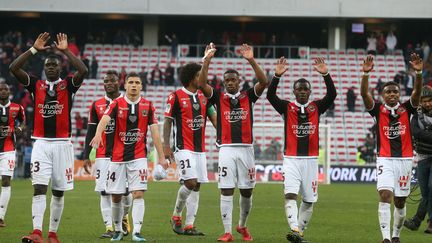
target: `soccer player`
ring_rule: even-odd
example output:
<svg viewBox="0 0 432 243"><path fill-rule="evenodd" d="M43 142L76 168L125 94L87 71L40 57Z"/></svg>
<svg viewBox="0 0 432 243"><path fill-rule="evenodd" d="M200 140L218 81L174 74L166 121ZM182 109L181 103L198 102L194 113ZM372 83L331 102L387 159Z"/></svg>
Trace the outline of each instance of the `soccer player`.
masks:
<svg viewBox="0 0 432 243"><path fill-rule="evenodd" d="M383 84L381 91L383 103L379 102L375 103L373 98L369 91L369 72L374 68L373 56L369 55L364 59L363 68L363 76L361 82L361 94L366 109L374 119L376 123L377 145L377 189L380 199L379 198L378 216L383 239L382 243L396 243L400 242L400 234L406 213L405 201L410 192L411 173L413 160L413 151L410 127L410 117L419 103L422 85L422 77L421 73L423 66L422 60L418 55L413 53L411 57L410 63L412 67L416 72L416 77L413 91L409 100L401 104L400 101L400 89L399 84L391 81ZM390 210L392 197L394 202L394 220L392 237L390 232L391 212Z"/></svg>
<svg viewBox="0 0 432 243"><path fill-rule="evenodd" d="M5 83L0 83L0 173L2 184L0 196L0 227L5 227L6 225L4 221L11 194L11 178L12 178L15 166L15 148L16 134L21 134L25 126L25 113L23 107L18 104L10 102L9 98L10 92L9 86Z"/></svg>
<svg viewBox="0 0 432 243"><path fill-rule="evenodd" d="M216 113L213 107L198 88L198 77L201 69L201 65L194 63L189 63L182 68L180 77L183 87L172 93L168 97L165 114L164 129L164 150L165 158L177 162L180 178L183 184L179 189L171 221L173 231L178 234L191 235L205 235L194 227L194 222L198 209L200 184L208 182L207 173L207 164L205 152L205 132L207 116L216 128ZM175 123L174 132L174 144L175 150L174 155L169 141L173 122ZM184 230L182 227L181 215L185 204L187 209L185 225Z"/></svg>
<svg viewBox="0 0 432 243"><path fill-rule="evenodd" d="M216 105L217 111L217 143L220 147L218 168L219 176L218 188L221 189L220 207L225 233L217 241L229 242L233 241L232 230L232 221L233 199L234 190L237 185L240 191L240 217L237 230L242 236L244 241L251 241L252 237L246 225L246 222L252 206L252 193L255 186L255 167L252 130L253 126L253 106L267 86L268 82L263 71L254 59L253 48L244 43L241 47L241 54L249 63L253 69L258 82L252 88L239 92L240 76L236 70L232 69L227 70L223 75L226 92L220 92L215 90L207 83L208 71L211 60L216 50L215 45L211 43L206 48L203 60L203 65L199 77L199 86L203 93L208 98L210 103Z"/></svg>
<svg viewBox="0 0 432 243"><path fill-rule="evenodd" d="M285 212L291 231L287 235L287 239L291 242L299 243L303 241L303 233L311 219L313 208L313 204L318 200L318 165L319 143L319 121L320 117L333 103L336 97L336 89L323 58L317 58L314 64L314 68L318 73L322 75L327 89L327 93L322 99L311 101L309 99L311 92L311 85L309 81L303 78L296 80L293 85L293 92L295 96L295 101L291 102L286 100L282 100L277 96L276 91L281 77L287 70L285 57L281 57L277 62L273 78L267 93L267 98L276 111L283 116L285 136L283 169L284 177ZM297 206L297 197L300 190L303 198L299 210Z"/></svg>
<svg viewBox="0 0 432 243"><path fill-rule="evenodd" d="M144 216L145 205L144 204L144 193L147 189L147 181L148 171L146 155L147 157L147 131L149 126L150 128L152 139L158 153L159 163L165 169L169 166L164 158L163 149L159 133L155 111L153 104L139 95L142 89L142 82L138 74L132 73L126 77L125 86L126 92L124 96L118 98L111 103L100 120L96 132L95 136L89 144L94 148L99 148L99 145L106 146L102 141L102 134L111 119L115 119L114 137L113 148L111 158L111 162L108 168L108 178L106 192L112 195L112 214L115 232L111 241L119 241L123 239L123 235L121 223L123 214L121 204L122 195L126 192L126 182L128 182L128 187L133 196L133 206L132 213L133 229L132 240L139 242L147 241L140 234Z"/></svg>
<svg viewBox="0 0 432 243"><path fill-rule="evenodd" d="M422 196L422 204L424 204L429 216L427 229L423 232L432 234L432 88L428 86L424 86L421 94L420 107L414 115L411 121L411 128L412 134L415 140L415 147L417 154L418 163L417 172L418 180ZM422 220L414 217L409 224L404 225L408 227L412 225L415 230L420 226ZM419 211L415 214L418 215Z"/></svg>
<svg viewBox="0 0 432 243"><path fill-rule="evenodd" d="M58 242L57 233L64 205L64 191L73 190L73 173L74 159L73 146L71 142L71 113L73 97L81 85L88 71L84 63L71 52L68 47L67 35L62 33L57 34L57 42L54 42L56 49L65 54L72 65L77 70L72 77L60 78L60 74L62 70L62 61L58 55L49 55L44 62L44 71L48 80L42 80L29 76L22 68L28 59L37 53L50 49L46 45L51 36L46 32L39 35L30 49L19 56L10 66L10 70L17 79L32 95L34 99L34 127L32 138L36 140L34 144L31 159L32 184L34 188L34 193L32 204L33 233L22 238L22 242L43 242L42 233L43 218L46 207L46 194L49 182L52 178L51 184L52 194L50 209L50 218L48 242Z"/></svg>
<svg viewBox="0 0 432 243"><path fill-rule="evenodd" d="M106 146L101 147L97 149L96 154L95 168L96 176L96 184L95 189L100 195L100 207L104 223L107 231L99 238L112 238L114 233L112 225L112 221L111 200L110 195L106 193L105 189L107 178L108 168L110 161L114 136L114 120L111 119L102 135L103 142ZM117 72L114 70L108 70L103 79L105 92L105 96L93 102L90 108L87 134L85 142L84 163L84 168L86 172L90 174L91 163L89 159L89 155L91 150L90 143L95 134L97 125L101 118L104 114L106 109L110 103L121 95L119 91L119 78ZM124 216L122 222L122 226L124 234L127 235L130 230L128 218L128 213L132 198L132 194L128 193L123 196L124 212Z"/></svg>

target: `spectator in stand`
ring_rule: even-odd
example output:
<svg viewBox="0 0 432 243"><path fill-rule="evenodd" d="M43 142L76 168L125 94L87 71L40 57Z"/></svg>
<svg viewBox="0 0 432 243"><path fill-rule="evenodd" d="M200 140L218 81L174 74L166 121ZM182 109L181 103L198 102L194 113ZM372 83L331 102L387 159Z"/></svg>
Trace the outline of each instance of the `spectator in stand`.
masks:
<svg viewBox="0 0 432 243"><path fill-rule="evenodd" d="M171 36L171 38L167 35L164 36L171 45L171 59L172 61L176 59L178 54L178 40L175 33L174 32Z"/></svg>
<svg viewBox="0 0 432 243"><path fill-rule="evenodd" d="M432 72L432 55L429 55L429 58L426 60L423 71L424 84L427 85L432 86L430 80Z"/></svg>
<svg viewBox="0 0 432 243"><path fill-rule="evenodd" d="M169 86L173 86L174 84L174 69L170 64L169 62L165 70L165 85Z"/></svg>
<svg viewBox="0 0 432 243"><path fill-rule="evenodd" d="M346 94L347 106L349 112L355 112L355 104L357 95L354 90L356 88L353 86L349 88Z"/></svg>
<svg viewBox="0 0 432 243"><path fill-rule="evenodd" d="M377 38L377 54L383 55L385 53L386 49L386 40L383 33L381 32L379 32Z"/></svg>
<svg viewBox="0 0 432 243"><path fill-rule="evenodd" d="M96 58L96 56L93 56L91 64L91 77L92 79L96 79L97 78L98 68L98 62Z"/></svg>
<svg viewBox="0 0 432 243"><path fill-rule="evenodd" d="M422 44L423 58L424 60L428 60L430 55L430 47L427 41L425 39Z"/></svg>
<svg viewBox="0 0 432 243"><path fill-rule="evenodd" d="M386 38L387 54L392 55L394 54L394 51L397 44L397 39L393 32L394 31L390 31L387 36Z"/></svg>
<svg viewBox="0 0 432 243"><path fill-rule="evenodd" d="M76 112L75 115L75 120L76 134L77 139L80 136L84 126L83 118L81 117L79 112Z"/></svg>
<svg viewBox="0 0 432 243"><path fill-rule="evenodd" d="M218 75L214 75L212 81L211 79L210 85L216 90L214 91L221 92L222 92L223 88L223 85L221 81L217 76Z"/></svg>
<svg viewBox="0 0 432 243"><path fill-rule="evenodd" d="M142 80L142 89L145 93L146 90L146 87L148 83L148 77L147 79L148 72L147 72L145 67L142 67L141 72L139 72L140 79Z"/></svg>
<svg viewBox="0 0 432 243"><path fill-rule="evenodd" d="M413 70L411 68L407 74L406 73L404 85L405 87L405 95L411 96L410 95L412 94L414 81L415 77L415 74Z"/></svg>
<svg viewBox="0 0 432 243"><path fill-rule="evenodd" d="M125 88L124 86L126 77L127 75L126 68L125 66L123 67L122 68L119 74L119 84L120 90L123 90L124 92Z"/></svg>
<svg viewBox="0 0 432 243"><path fill-rule="evenodd" d="M69 50L76 56L79 57L80 55L80 51L76 43L76 41L75 37L71 37L69 42L68 45Z"/></svg>
<svg viewBox="0 0 432 243"><path fill-rule="evenodd" d="M369 54L376 55L377 45L377 40L374 33L372 31L367 39L367 44L368 42L367 49L367 53Z"/></svg>
<svg viewBox="0 0 432 243"><path fill-rule="evenodd" d="M257 160L261 158L261 148L258 142L255 140L253 145L255 158Z"/></svg>
<svg viewBox="0 0 432 243"><path fill-rule="evenodd" d="M248 88L252 88L251 87L248 80L247 80L243 77L244 82L242 88L241 92L242 91L244 91L250 89Z"/></svg>
<svg viewBox="0 0 432 243"><path fill-rule="evenodd" d="M268 42L268 47L266 52L264 58L274 58L275 56L274 50L275 50L274 46L277 44L276 37L275 33L274 35L273 33L272 35Z"/></svg>
<svg viewBox="0 0 432 243"><path fill-rule="evenodd" d="M159 66L160 65L156 64L151 73L151 78L150 80L152 85L158 86L161 85L162 79L163 79L162 72L159 68Z"/></svg>
<svg viewBox="0 0 432 243"><path fill-rule="evenodd" d="M417 43L415 48L414 51L415 53L419 55L422 59L424 58L423 55L424 55L422 47L420 44L421 43Z"/></svg>

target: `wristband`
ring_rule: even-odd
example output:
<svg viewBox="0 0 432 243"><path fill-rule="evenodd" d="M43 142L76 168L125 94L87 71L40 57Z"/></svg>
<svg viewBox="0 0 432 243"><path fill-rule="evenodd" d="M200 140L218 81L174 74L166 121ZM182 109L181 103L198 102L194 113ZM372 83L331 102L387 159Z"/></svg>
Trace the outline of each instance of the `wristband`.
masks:
<svg viewBox="0 0 432 243"><path fill-rule="evenodd" d="M32 46L29 50L30 50L33 55L34 55L39 51L37 49Z"/></svg>
<svg viewBox="0 0 432 243"><path fill-rule="evenodd" d="M369 72L363 72L363 76L365 76L369 77Z"/></svg>
<svg viewBox="0 0 432 243"><path fill-rule="evenodd" d="M328 72L324 74L321 74L323 77L328 75L330 73Z"/></svg>
<svg viewBox="0 0 432 243"><path fill-rule="evenodd" d="M281 77L282 76L277 76L275 73L273 77L274 78L280 79Z"/></svg>
<svg viewBox="0 0 432 243"><path fill-rule="evenodd" d="M418 71L415 71L416 75L422 75L422 70Z"/></svg>

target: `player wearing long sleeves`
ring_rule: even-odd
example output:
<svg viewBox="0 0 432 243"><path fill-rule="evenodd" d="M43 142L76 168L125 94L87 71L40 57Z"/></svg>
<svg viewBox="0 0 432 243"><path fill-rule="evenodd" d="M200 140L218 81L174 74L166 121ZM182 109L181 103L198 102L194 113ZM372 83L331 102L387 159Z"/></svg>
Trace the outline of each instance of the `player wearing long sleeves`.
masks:
<svg viewBox="0 0 432 243"><path fill-rule="evenodd" d="M333 103L336 97L336 90L332 79L328 71L327 66L322 58L315 59L314 69L323 76L327 91L326 95L322 99L310 101L309 97L312 92L310 82L303 78L294 82L293 91L296 99L294 101L282 100L276 94L277 87L282 76L287 71L286 64L286 60L283 56L277 62L274 76L267 93L267 98L276 111L283 116L285 136L283 169L284 179L285 210L288 223L292 231L287 234L287 239L292 242L299 243L303 241L303 233L312 216L313 204L317 201L318 195L318 164L319 142L319 118ZM302 203L299 210L297 207L297 195L301 190L302 198Z"/></svg>

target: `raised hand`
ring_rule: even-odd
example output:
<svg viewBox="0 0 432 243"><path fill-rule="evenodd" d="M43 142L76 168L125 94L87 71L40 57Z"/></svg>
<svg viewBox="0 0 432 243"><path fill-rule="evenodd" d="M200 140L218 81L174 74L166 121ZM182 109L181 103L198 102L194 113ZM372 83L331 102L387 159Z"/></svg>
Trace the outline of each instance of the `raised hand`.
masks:
<svg viewBox="0 0 432 243"><path fill-rule="evenodd" d="M364 60L363 65L363 72L367 72L366 73L370 72L373 68L374 66L373 57L372 55L368 55Z"/></svg>
<svg viewBox="0 0 432 243"><path fill-rule="evenodd" d="M240 48L240 52L243 57L248 60L254 58L253 52L253 48L250 46L246 44L243 44Z"/></svg>
<svg viewBox="0 0 432 243"><path fill-rule="evenodd" d="M328 69L326 64L324 60L325 59L320 57L316 59L315 60L313 66L315 71L319 72L321 74L326 74L328 73Z"/></svg>
<svg viewBox="0 0 432 243"><path fill-rule="evenodd" d="M63 51L69 48L68 47L67 35L63 33L59 33L58 35L57 33L57 43L55 40L54 44L55 44L57 49L61 51Z"/></svg>
<svg viewBox="0 0 432 243"><path fill-rule="evenodd" d="M277 60L277 62L275 70L275 75L279 77L281 77L288 69L287 60L282 56L281 58Z"/></svg>
<svg viewBox="0 0 432 243"><path fill-rule="evenodd" d="M47 41L51 38L50 37L49 33L45 32L41 34L40 34L35 41L33 45L33 47L39 51L43 51L50 48L50 46L46 46Z"/></svg>
<svg viewBox="0 0 432 243"><path fill-rule="evenodd" d="M415 53L413 53L409 56L411 57L410 63L412 68L416 71L422 71L423 69L423 62L419 55Z"/></svg>
<svg viewBox="0 0 432 243"><path fill-rule="evenodd" d="M216 47L215 47L214 43L209 43L211 44L207 45L205 50L204 57L202 58L207 59L211 59L214 55L216 51Z"/></svg>

